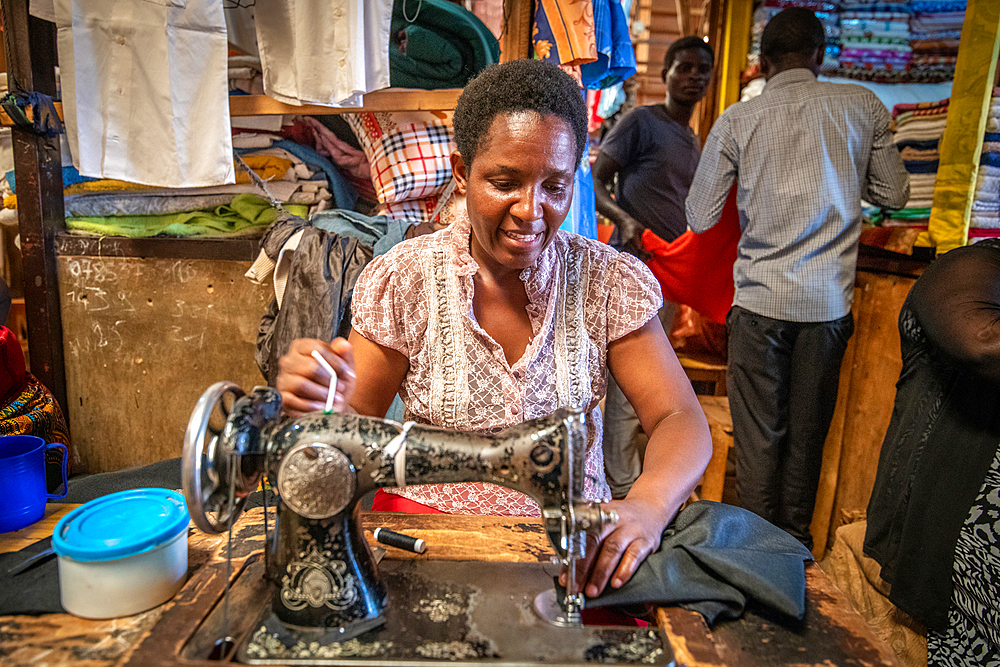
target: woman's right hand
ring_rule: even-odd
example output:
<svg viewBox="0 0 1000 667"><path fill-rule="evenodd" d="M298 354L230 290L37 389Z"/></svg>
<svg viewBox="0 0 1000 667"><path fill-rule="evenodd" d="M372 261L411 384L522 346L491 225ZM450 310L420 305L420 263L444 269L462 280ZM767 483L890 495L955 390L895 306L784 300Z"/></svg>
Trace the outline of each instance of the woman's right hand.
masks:
<svg viewBox="0 0 1000 667"><path fill-rule="evenodd" d="M350 401L356 388L356 379L353 349L350 343L341 337L329 343L316 339L296 339L292 343L287 354L280 358L276 387L281 394L284 411L294 418L306 413L324 410L330 383L330 374L311 354L315 350L327 361L337 374L337 387L333 407L334 411L347 411L350 407Z"/></svg>

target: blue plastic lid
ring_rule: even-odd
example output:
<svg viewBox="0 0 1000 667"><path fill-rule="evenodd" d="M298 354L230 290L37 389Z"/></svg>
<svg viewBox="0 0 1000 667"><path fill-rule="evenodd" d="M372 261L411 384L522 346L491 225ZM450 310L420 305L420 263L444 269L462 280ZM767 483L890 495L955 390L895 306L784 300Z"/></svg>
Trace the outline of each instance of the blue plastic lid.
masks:
<svg viewBox="0 0 1000 667"><path fill-rule="evenodd" d="M80 561L102 561L118 559L150 551L171 540L188 527L189 516L183 496L176 491L156 488L143 488L113 493L91 501L70 512L57 523L51 543L56 554Z"/></svg>

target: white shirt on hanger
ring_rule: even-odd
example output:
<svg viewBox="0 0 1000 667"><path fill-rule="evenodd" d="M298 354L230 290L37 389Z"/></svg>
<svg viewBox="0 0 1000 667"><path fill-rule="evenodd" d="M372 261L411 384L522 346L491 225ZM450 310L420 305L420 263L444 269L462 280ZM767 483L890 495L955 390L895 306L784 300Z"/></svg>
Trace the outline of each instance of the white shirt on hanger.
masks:
<svg viewBox="0 0 1000 667"><path fill-rule="evenodd" d="M314 104L339 107L361 106L363 93L389 86L388 50L392 0L257 0L253 10L263 71L264 92L270 97L289 104Z"/></svg>
<svg viewBox="0 0 1000 667"><path fill-rule="evenodd" d="M235 182L228 100L227 60L228 48L222 2L215 0L32 0L30 10L35 16L57 23L64 118L74 163L82 175L170 187L194 187Z"/></svg>

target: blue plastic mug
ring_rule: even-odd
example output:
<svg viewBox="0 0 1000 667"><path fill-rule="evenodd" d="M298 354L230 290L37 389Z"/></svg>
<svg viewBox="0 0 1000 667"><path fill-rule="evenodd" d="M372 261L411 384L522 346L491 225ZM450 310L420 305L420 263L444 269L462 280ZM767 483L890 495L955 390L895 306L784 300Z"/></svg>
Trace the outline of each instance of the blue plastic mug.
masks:
<svg viewBox="0 0 1000 667"><path fill-rule="evenodd" d="M14 531L29 526L43 517L47 500L64 498L67 493L67 468L68 448L60 443L47 444L41 437L25 435L0 436L0 488L5 496L0 502L0 533ZM63 450L62 463L63 492L59 495L47 494L45 467L45 451L57 447Z"/></svg>

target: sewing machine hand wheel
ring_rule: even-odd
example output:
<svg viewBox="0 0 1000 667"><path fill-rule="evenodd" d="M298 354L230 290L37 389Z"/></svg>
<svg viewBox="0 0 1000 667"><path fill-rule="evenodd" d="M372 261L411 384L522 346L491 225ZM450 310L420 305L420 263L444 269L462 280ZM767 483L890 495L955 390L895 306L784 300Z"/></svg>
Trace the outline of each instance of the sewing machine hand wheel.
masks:
<svg viewBox="0 0 1000 667"><path fill-rule="evenodd" d="M207 533L221 533L227 530L231 522L240 514L245 497L239 499L231 492L239 469L239 457L223 450L223 434L235 403L244 396L243 390L234 383L223 381L214 384L205 391L198 401L189 421L185 434L182 461L182 485L190 516L199 529Z"/></svg>

